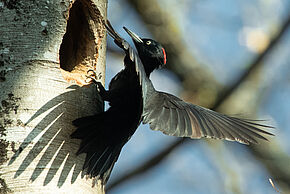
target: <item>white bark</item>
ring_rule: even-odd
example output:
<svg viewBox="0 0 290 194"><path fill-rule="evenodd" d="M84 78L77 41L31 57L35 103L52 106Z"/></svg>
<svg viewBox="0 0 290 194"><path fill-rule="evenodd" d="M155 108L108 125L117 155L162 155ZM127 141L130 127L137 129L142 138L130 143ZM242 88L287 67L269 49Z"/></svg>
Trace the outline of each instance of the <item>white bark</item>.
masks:
<svg viewBox="0 0 290 194"><path fill-rule="evenodd" d="M79 146L80 140L71 140L69 136L75 129L71 124L72 120L82 116L89 115L102 110L102 103L96 99L95 86L81 87L84 83L87 69L96 67L99 77L104 83L105 59L105 31L99 20L101 15L106 18L107 0L76 0L76 2L68 0L6 0L0 2L0 132L0 194L9 192L20 193L96 193L97 189L102 193L103 185L92 188L92 181L81 177L81 170L85 156L84 154L77 157L75 154ZM71 21L82 29L68 41L66 46L60 53L61 46L66 29L70 8L78 3L78 13L83 13L81 23L77 20ZM72 50L68 47L76 46L80 49ZM59 58L63 59L61 70ZM69 44L73 39L74 45ZM73 62L69 61L72 56Z"/></svg>

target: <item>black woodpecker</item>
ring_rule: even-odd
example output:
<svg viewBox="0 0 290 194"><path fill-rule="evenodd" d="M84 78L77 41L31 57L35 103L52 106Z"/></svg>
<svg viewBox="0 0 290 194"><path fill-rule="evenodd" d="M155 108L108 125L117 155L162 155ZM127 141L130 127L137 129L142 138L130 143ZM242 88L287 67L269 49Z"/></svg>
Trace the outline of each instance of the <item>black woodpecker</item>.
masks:
<svg viewBox="0 0 290 194"><path fill-rule="evenodd" d="M137 52L116 32L107 20L106 27L109 35L113 38L115 43L125 52L124 67L111 81L109 85L109 90L105 90L101 83L93 79L103 100L109 102L110 108L104 112L91 116L79 118L72 122L78 128L70 137L82 140L77 154L87 153L83 169L87 169L87 173L91 178L101 179L105 184L111 173L113 167L118 158L122 148L128 141L135 132L141 122L144 124L149 124L152 130L159 130L168 135L198 139L203 137L235 141L246 144L257 143L257 139L268 140L262 135L274 135L263 129L272 127L260 124L255 120L244 119L228 116L197 105L187 103L176 97L167 93L156 91L152 83L149 78L152 71L166 64L166 56L165 49L157 42L151 39L143 39L131 31L124 27L125 31L130 35L135 45Z"/></svg>

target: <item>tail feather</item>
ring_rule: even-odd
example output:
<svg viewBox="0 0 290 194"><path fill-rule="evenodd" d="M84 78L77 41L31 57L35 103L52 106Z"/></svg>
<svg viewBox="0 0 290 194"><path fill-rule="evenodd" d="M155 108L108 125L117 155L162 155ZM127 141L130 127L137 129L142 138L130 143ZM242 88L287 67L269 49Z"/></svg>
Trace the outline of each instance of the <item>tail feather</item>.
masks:
<svg viewBox="0 0 290 194"><path fill-rule="evenodd" d="M102 154L98 156L97 155L93 155L95 156L91 158L91 159L88 166L88 173L94 175L92 176L97 176L98 174L102 174L102 169L106 169L105 168L108 164L108 162L112 156L112 152L111 147L106 147L105 151L104 149L102 153Z"/></svg>
<svg viewBox="0 0 290 194"><path fill-rule="evenodd" d="M89 116L83 117L76 119L72 122L73 124L74 125L78 127L81 126L86 127L83 125L88 125L93 124L91 123L95 121L100 119L97 119L101 116L97 115L92 115L94 116Z"/></svg>
<svg viewBox="0 0 290 194"><path fill-rule="evenodd" d="M103 149L95 150L95 152L91 152L87 153L87 156L83 167L84 171L86 169L89 176L92 177L96 177L101 179L106 183L108 179L112 169L119 156L122 146L109 146Z"/></svg>
<svg viewBox="0 0 290 194"><path fill-rule="evenodd" d="M77 119L72 122L74 126L78 127L76 131L75 131L69 136L72 138L79 139L83 139L86 137L91 137L88 135L92 133L96 130L94 128L98 127L99 128L102 126L99 126L103 123L99 121L102 119L101 114L100 115L96 115L83 117Z"/></svg>
<svg viewBox="0 0 290 194"><path fill-rule="evenodd" d="M87 173L90 177L95 177L98 179L102 179L104 183L106 183L111 173L113 167L118 158L123 145L122 143L112 143L108 137L110 137L111 125L106 122L106 119L101 114L92 116L84 117L74 120L73 124L78 127L75 132L71 133L71 138L82 139L79 149L76 154L78 155L83 153L87 153L83 168Z"/></svg>

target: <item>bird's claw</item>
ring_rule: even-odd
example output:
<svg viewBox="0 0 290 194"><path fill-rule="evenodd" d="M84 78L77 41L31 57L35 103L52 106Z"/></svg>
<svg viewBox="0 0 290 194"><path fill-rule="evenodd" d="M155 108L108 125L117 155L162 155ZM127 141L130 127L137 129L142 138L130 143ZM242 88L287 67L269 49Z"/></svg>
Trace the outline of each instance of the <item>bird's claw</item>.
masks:
<svg viewBox="0 0 290 194"><path fill-rule="evenodd" d="M96 84L98 82L95 77L90 76L86 75L87 80L86 78L85 82L88 83L90 83L92 81Z"/></svg>
<svg viewBox="0 0 290 194"><path fill-rule="evenodd" d="M92 80L94 83L98 82L96 78L96 73L93 69L89 69L87 72L88 75L86 75L87 80L86 78L85 82L87 83L90 83Z"/></svg>
<svg viewBox="0 0 290 194"><path fill-rule="evenodd" d="M90 69L87 71L87 74L91 74L90 76L93 76L96 77L96 73L95 70L92 69ZM92 74L91 74L92 73Z"/></svg>
<svg viewBox="0 0 290 194"><path fill-rule="evenodd" d="M94 84L96 84L97 91L101 94L104 93L104 89L102 83L96 80L97 79L91 76L86 76L88 80L89 79L91 80L89 81L86 80L87 83L90 83L92 80Z"/></svg>
<svg viewBox="0 0 290 194"><path fill-rule="evenodd" d="M86 78L91 80L89 81L86 80L87 83L94 82L92 83L96 84L97 91L98 91L100 95L104 97L106 93L106 91L101 82L100 82L96 79L97 75L95 71L93 69L89 69L86 73L90 75L86 75Z"/></svg>

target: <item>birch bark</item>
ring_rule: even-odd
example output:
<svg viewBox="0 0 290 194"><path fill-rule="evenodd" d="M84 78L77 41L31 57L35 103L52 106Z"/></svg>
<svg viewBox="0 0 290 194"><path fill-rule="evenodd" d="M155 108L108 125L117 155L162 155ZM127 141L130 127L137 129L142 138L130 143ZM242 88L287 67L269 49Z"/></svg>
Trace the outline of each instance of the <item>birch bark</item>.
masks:
<svg viewBox="0 0 290 194"><path fill-rule="evenodd" d="M97 97L95 86L86 86L85 77L87 70L92 68L96 69L99 80L104 83L106 39L104 26L100 22L102 17L106 18L107 0L16 0L0 0L0 193L97 193L104 193L104 187L100 184L92 189L92 181L85 179L82 170L85 155L75 156L80 140L71 140L69 136L75 129L71 124L72 120L85 115L90 115L103 110L103 103Z"/></svg>

